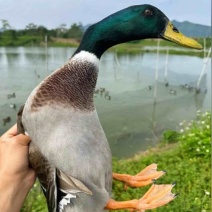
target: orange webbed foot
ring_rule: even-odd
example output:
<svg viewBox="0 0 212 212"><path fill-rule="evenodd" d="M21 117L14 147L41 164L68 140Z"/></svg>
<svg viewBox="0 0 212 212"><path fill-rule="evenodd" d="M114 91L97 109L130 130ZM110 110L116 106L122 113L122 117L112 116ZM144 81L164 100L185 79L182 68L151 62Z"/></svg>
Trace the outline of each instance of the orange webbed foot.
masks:
<svg viewBox="0 0 212 212"><path fill-rule="evenodd" d="M142 198L138 200L137 209L137 210L142 211L152 209L165 205L174 199L178 195L173 194L171 191L172 189L175 185L175 183L171 184L163 184L161 185L153 184L147 192L146 192Z"/></svg>
<svg viewBox="0 0 212 212"><path fill-rule="evenodd" d="M157 164L152 164L148 166L136 175L134 176L126 174L121 174L113 173L113 178L117 180L121 181L125 183L125 185L132 187L139 187L148 185L152 183L157 179L159 178L167 172L163 171L157 171Z"/></svg>
<svg viewBox="0 0 212 212"><path fill-rule="evenodd" d="M128 209L131 211L135 211L144 212L145 210L154 209L161 206L165 205L174 199L175 199L176 195L171 192L171 191L175 184L163 184L161 185L153 184L150 188L144 195L143 197L138 200L134 199L135 200L124 201L120 202L110 199L105 208L110 210Z"/></svg>

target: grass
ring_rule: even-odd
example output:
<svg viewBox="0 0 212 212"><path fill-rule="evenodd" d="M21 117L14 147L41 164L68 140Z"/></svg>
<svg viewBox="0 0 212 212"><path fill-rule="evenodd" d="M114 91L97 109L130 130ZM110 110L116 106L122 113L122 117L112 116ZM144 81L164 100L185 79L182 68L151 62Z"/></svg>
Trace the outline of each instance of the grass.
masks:
<svg viewBox="0 0 212 212"><path fill-rule="evenodd" d="M146 152L136 156L134 159L122 160L113 159L113 172L133 174L132 175L136 174L146 166L152 163L158 163L158 170L166 170L167 174L157 181L157 183L171 183L175 181L176 185L172 192L179 193L179 196L172 202L165 206L159 208L151 211L158 212L211 212L211 166L210 162L211 150L210 142L211 134L210 128L211 122L211 114L207 112L203 114L201 112L197 112L197 118L187 124L184 120L180 125L181 129L180 132L170 131L166 131L161 142L160 146L149 150ZM44 199L37 182L28 196L28 197L21 212L43 212L47 211ZM113 183L113 198L117 200L127 200L141 197L150 186L134 189L130 188L125 191L122 183L115 181Z"/></svg>
<svg viewBox="0 0 212 212"><path fill-rule="evenodd" d="M142 52L143 53L155 53L158 51L155 49L144 49L144 47L148 46L152 47L156 47L157 45L157 39L147 39L139 41L125 43L117 45L111 48L112 51L116 51L118 55L119 54L138 54ZM168 41L162 40L160 41L160 45L161 47L178 48L176 49L169 49L169 54L176 55L188 55L200 57L204 57L204 52L202 51L195 51L191 49L182 47L174 43ZM203 46L204 39L202 38L197 39L197 41ZM211 40L207 39L206 44L207 50L210 46L210 41ZM166 54L167 50L165 49L160 49L160 53L162 54Z"/></svg>
<svg viewBox="0 0 212 212"><path fill-rule="evenodd" d="M32 44L33 43L37 45L39 45L42 41L43 38L40 36L20 36L15 39L10 38L12 37L6 36L1 36L0 39L0 46L28 46Z"/></svg>
<svg viewBox="0 0 212 212"><path fill-rule="evenodd" d="M51 42L51 40L48 44L48 46L55 47L78 47L78 45L74 43L67 43L55 42Z"/></svg>
<svg viewBox="0 0 212 212"><path fill-rule="evenodd" d="M150 53L155 53L156 49L149 50L143 48L146 46L157 46L157 39L146 39L144 40L138 41L134 41L117 45L113 47L109 50L114 51L116 51L118 55L119 54L138 54L142 52ZM27 35L23 36L19 36L15 38L15 39L10 36L1 36L0 39L0 46L28 46L33 44L36 45L40 46L44 46L44 37L40 36L34 36ZM182 55L189 55L194 56L203 57L204 55L203 51L195 51L187 49L186 51L178 45L174 43L163 40L161 40L160 45L162 47L169 47L178 48L178 50L172 49L170 49L169 54ZM56 38L50 37L49 39L48 46L55 47L78 47L80 39L74 39ZM209 38L207 38L206 41L206 47L209 48L211 43ZM197 40L200 44L204 45L204 39L202 38L198 38ZM166 54L166 49L161 49L160 52L162 54Z"/></svg>

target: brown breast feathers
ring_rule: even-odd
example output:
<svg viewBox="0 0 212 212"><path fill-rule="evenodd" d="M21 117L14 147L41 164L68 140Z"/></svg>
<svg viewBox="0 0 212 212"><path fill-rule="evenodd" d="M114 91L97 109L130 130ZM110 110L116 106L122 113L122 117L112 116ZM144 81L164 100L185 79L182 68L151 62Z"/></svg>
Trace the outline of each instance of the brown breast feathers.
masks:
<svg viewBox="0 0 212 212"><path fill-rule="evenodd" d="M31 110L36 110L45 105L55 104L60 105L62 104L64 107L71 106L76 109L85 110L94 110L93 99L93 94L95 87L98 73L98 69L96 65L91 63L87 61L80 62L74 61L75 62L70 61L70 62L66 64L60 69L56 71L46 79L43 82L38 89L33 99L31 106Z"/></svg>

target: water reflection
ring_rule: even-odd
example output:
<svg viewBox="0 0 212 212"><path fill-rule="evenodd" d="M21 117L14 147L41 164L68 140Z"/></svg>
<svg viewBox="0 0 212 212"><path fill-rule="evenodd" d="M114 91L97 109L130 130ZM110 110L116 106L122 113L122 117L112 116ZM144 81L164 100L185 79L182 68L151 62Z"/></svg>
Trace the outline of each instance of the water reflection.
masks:
<svg viewBox="0 0 212 212"><path fill-rule="evenodd" d="M101 58L99 76L96 89L95 98L95 103L99 116L112 150L113 156L120 157L126 157L131 156L138 152L146 149L150 146L154 146L159 140L161 135L165 129L176 129L178 123L185 119L191 119L195 117L195 111L201 109L206 110L210 110L211 100L211 73L210 64L208 64L205 78L202 80L202 87L207 87L207 92L196 95L194 91L186 88L182 88L183 85L195 86L202 68L203 63L203 59L195 57L169 55L168 73L167 78L169 85L165 86L165 75L164 75L166 55L160 55L159 62L159 76L157 98L157 104L153 105L154 78L156 54L120 55L114 53L108 52ZM0 118L2 122L0 125L0 133L2 133L11 126L15 122L17 110L26 100L28 96L37 84L43 80L46 76L66 62L76 49L72 48L48 48L48 66L47 63L45 49L36 47L28 47L8 48L0 47L0 70L1 74L0 81ZM16 92L16 98L7 98L9 94ZM10 122L4 121L10 116ZM10 106L15 105L15 107Z"/></svg>

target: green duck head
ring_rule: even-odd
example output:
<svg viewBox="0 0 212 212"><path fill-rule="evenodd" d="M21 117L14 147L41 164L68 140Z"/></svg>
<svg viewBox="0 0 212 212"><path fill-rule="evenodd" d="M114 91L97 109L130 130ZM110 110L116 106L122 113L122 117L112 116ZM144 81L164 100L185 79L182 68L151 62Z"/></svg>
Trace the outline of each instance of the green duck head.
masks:
<svg viewBox="0 0 212 212"><path fill-rule="evenodd" d="M150 38L161 38L178 44L183 46L192 48L197 49L202 49L202 46L194 40L185 36L181 33L178 30L169 20L164 13L157 8L153 6L145 4L146 5L138 5L132 6L117 12L111 15L99 22L89 27L85 33L79 46L75 54L83 50L93 53L99 58L109 48L117 44L118 44L134 40L138 40Z"/></svg>

